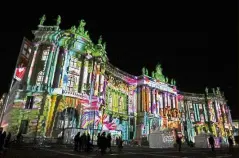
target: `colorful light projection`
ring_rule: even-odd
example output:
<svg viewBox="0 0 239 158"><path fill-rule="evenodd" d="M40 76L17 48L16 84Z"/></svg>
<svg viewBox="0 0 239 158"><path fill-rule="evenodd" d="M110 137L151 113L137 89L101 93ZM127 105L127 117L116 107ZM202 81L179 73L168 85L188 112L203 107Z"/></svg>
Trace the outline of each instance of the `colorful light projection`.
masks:
<svg viewBox="0 0 239 158"><path fill-rule="evenodd" d="M128 108L127 99L127 95L119 91L113 89L109 87L108 87L106 92L107 100L107 108L108 110L113 112L122 113L127 115Z"/></svg>
<svg viewBox="0 0 239 158"><path fill-rule="evenodd" d="M208 107L210 115L210 121L212 122L216 122L216 118L215 111L213 107L212 101L210 99L208 102Z"/></svg>
<svg viewBox="0 0 239 158"><path fill-rule="evenodd" d="M29 58L31 54L32 50L32 46L30 41L25 38L24 37L22 44L19 56L18 58L16 67L14 77L16 80L21 81L23 78L27 68L29 60Z"/></svg>
<svg viewBox="0 0 239 158"><path fill-rule="evenodd" d="M95 129L97 129L99 131L105 131L107 132L118 131L122 134L122 138L125 140L129 139L128 138L128 121L122 119L122 117L113 117L113 115L111 114L105 113L105 110L100 110L102 111L96 111L95 114Z"/></svg>

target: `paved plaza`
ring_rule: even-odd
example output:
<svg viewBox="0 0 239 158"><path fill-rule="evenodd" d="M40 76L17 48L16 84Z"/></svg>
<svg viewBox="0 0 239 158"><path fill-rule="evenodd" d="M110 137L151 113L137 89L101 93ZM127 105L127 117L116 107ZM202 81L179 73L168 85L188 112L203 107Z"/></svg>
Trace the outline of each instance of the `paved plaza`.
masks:
<svg viewBox="0 0 239 158"><path fill-rule="evenodd" d="M31 146L27 146L19 148L14 147L14 148L8 150L4 157L9 158L18 158L22 157L27 158L45 158L55 157L62 158L67 157L72 158L74 157L83 158L104 157L109 158L107 157L118 158L154 158L158 157L163 158L206 158L214 157L221 158L227 157L230 158L239 157L239 150L234 148L234 152L231 154L228 153L228 149L225 149L217 150L213 153L208 149L202 149L190 148L184 149L180 152L176 151L176 149L153 149L138 147L124 147L123 151L119 153L116 149L117 148L113 148L113 150L112 154L108 153L106 155L102 156L97 155L97 152L95 151L88 154L83 152L83 153L74 152L71 148L66 147L50 148L45 148L33 150Z"/></svg>

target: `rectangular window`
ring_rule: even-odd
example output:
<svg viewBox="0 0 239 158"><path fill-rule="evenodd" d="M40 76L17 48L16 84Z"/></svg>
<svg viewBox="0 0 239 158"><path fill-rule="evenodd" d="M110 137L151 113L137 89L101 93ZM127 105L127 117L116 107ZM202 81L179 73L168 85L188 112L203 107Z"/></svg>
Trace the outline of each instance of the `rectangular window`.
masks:
<svg viewBox="0 0 239 158"><path fill-rule="evenodd" d="M27 100L25 105L25 109L32 109L33 108L34 100L34 96L27 96Z"/></svg>
<svg viewBox="0 0 239 158"><path fill-rule="evenodd" d="M78 59L76 58L71 57L70 60L70 67L75 68L77 68L77 63Z"/></svg>
<svg viewBox="0 0 239 158"><path fill-rule="evenodd" d="M26 134L28 129L28 120L22 120L21 123L19 130L20 132L21 130L22 134Z"/></svg>

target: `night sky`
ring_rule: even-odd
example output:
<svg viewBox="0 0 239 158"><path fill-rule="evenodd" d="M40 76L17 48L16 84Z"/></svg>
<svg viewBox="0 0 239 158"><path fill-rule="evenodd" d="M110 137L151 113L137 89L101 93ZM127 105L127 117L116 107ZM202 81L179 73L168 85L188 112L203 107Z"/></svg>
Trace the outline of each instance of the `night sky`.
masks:
<svg viewBox="0 0 239 158"><path fill-rule="evenodd" d="M142 67L146 66L150 72L153 71L157 63L162 64L164 74L170 78L175 78L177 82L177 86L179 90L188 92L203 93L206 86L211 88L219 86L225 93L228 103L232 110L233 117L239 117L237 75L238 70L237 59L236 39L237 35L236 20L236 12L234 11L233 4L213 4L213 8L203 4L192 4L193 7L188 7L189 4L185 5L180 3L173 6L158 5L153 7L145 5L144 8L140 7L128 6L121 7L115 4L111 7L82 7L76 10L70 7L66 7L63 9L35 9L37 8L25 10L21 7L11 15L1 11L1 41L0 48L1 52L0 65L2 69L0 94L7 91L12 77L23 37L32 38L31 30L36 29L39 22L39 18L45 13L47 18L45 25L56 24L57 15L60 14L62 18L61 29L67 29L74 25L78 26L79 20L84 19L86 22L86 30L89 31L91 39L96 43L101 34L107 45L107 52L110 62L117 67L133 75L140 75Z"/></svg>

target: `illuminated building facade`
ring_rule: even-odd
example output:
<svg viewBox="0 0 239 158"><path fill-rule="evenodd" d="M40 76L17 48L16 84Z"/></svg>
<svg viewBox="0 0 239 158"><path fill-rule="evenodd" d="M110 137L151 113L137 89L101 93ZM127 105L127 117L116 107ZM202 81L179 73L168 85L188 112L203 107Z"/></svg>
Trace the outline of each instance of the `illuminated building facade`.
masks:
<svg viewBox="0 0 239 158"><path fill-rule="evenodd" d="M218 87L216 91L212 89L213 93L208 93L208 89L206 87L205 94L184 93L180 93L179 98L179 104L181 111L181 116L182 120L181 121L186 139L194 142L194 137L199 134L204 133L210 133L217 137L221 137L226 138L232 134L232 122L230 114L230 110L226 103L225 98Z"/></svg>
<svg viewBox="0 0 239 158"><path fill-rule="evenodd" d="M233 133L234 139L236 144L239 144L239 120L233 120Z"/></svg>
<svg viewBox="0 0 239 158"><path fill-rule="evenodd" d="M208 106L205 101L205 97L199 101L195 102L188 102L187 94L178 95L178 91L176 88L176 82L172 79L170 83L167 77L163 76L161 66L158 64L150 76L148 70L143 67L141 76L133 76L115 67L109 63L106 53L106 46L101 37L97 44L93 44L85 28L85 23L82 19L78 27L73 26L67 30L61 30L59 27L61 20L59 15L55 26L44 26L45 16L43 16L37 30L33 31L35 37L33 41L23 40L23 44L20 53L8 97L7 106L3 121L7 126L8 130L13 132L21 131L26 134L31 135L44 135L48 137L56 137L68 134L72 137L76 129L88 132L95 136L100 132L104 131L111 132L113 137L121 135L124 140L139 139L157 130L168 129L184 133L185 127L190 125L193 130L194 122L187 122L188 118L192 118L190 110L194 111L193 107L198 107L196 111L200 113L194 120L195 122L201 119L202 123L207 122L207 113L203 111L204 106ZM207 97L208 103L216 98L208 93ZM223 101L216 99L216 105L226 105ZM186 108L185 103L193 105ZM225 121L223 125L225 126L230 123ZM229 117L222 115L223 120Z"/></svg>

